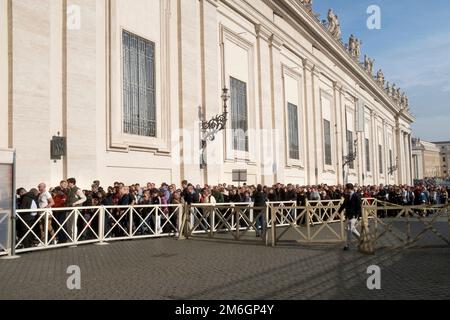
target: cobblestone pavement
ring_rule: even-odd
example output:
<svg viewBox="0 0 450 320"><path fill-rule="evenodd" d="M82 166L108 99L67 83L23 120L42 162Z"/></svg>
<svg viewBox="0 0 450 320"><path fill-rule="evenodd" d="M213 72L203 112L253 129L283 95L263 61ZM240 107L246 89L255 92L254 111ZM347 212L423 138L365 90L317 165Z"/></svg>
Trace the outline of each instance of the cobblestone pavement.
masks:
<svg viewBox="0 0 450 320"><path fill-rule="evenodd" d="M223 299L227 300L238 299L293 299L450 299L450 248L414 249L397 251L381 250L374 256L364 256L355 251L343 252L340 245L307 246L289 245L274 248L263 246L255 242L240 242L198 239L183 241L168 238L114 243L106 246L91 245L25 254L18 260L8 261L0 260L0 299L165 299L172 300ZM367 268L371 265L381 266L382 289L378 291L367 290ZM65 283L69 276L66 272L70 265L78 265L81 269L82 290L69 291Z"/></svg>

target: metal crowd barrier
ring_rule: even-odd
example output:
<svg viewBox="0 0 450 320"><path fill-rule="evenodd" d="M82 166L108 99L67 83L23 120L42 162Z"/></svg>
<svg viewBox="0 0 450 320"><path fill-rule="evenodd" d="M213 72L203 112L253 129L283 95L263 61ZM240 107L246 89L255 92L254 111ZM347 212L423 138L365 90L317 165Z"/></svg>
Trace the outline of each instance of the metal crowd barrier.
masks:
<svg viewBox="0 0 450 320"><path fill-rule="evenodd" d="M284 202L280 201L275 202L267 202L268 209L275 210L275 214L273 216L272 214L268 215L267 223L267 227L271 228L274 221L277 227L284 227L289 226L291 221L297 219L297 211L295 208L298 202L294 201L286 201Z"/></svg>
<svg viewBox="0 0 450 320"><path fill-rule="evenodd" d="M183 210L183 205L159 205L157 206L135 206L131 207L125 206L116 206L104 207L105 212L104 219L101 224L103 231L103 237L102 241L115 241L120 240L149 238L175 236L179 235L179 230L181 214Z"/></svg>
<svg viewBox="0 0 450 320"><path fill-rule="evenodd" d="M238 227L238 222L240 230L248 226L248 223L244 222L244 226L240 224L240 218L236 216L237 208L241 209L241 213L247 215L250 221L253 221L253 203L225 203L221 204L194 204L189 207L190 214L188 223L189 227L189 235L195 234L223 232L228 230L235 231Z"/></svg>
<svg viewBox="0 0 450 320"><path fill-rule="evenodd" d="M95 243L100 244L114 241L161 237L176 237L184 239L203 234L213 237L221 233L228 233L238 240L248 232L259 233L266 244L274 246L288 235L288 231L294 231L288 239L303 243L344 242L346 233L345 212L338 214L343 201L308 201L306 206L297 206L295 202L268 202L265 207L257 208L251 203L175 205L119 206L18 210L16 214L16 228L12 230L9 212L0 212L0 256L11 255L18 253ZM380 247L410 247L425 241L430 234L446 245L450 246L450 205L430 206L394 206L375 199L363 199L363 214L357 226L361 233L360 247L367 252L371 252ZM379 213L390 212L387 218Z"/></svg>
<svg viewBox="0 0 450 320"><path fill-rule="evenodd" d="M380 206L376 205L363 207L363 216L361 220L362 235L360 246L371 253L377 249L386 247L395 248L405 248L417 246L425 247L441 245L450 246L450 204L445 205L423 206ZM380 218L380 211L387 212L387 217Z"/></svg>
<svg viewBox="0 0 450 320"><path fill-rule="evenodd" d="M85 207L69 208L17 210L16 214L15 247L17 253L30 252L52 248L67 247L93 243L102 243L119 240L129 240L147 238L175 236L179 234L180 217L183 210L183 205L148 205L150 206ZM10 250L4 250L9 254Z"/></svg>
<svg viewBox="0 0 450 320"><path fill-rule="evenodd" d="M253 203L236 203L234 204L195 204L188 207L185 211L186 214L183 217L183 232L182 236L185 238L190 238L196 235L205 234L212 238L219 234L227 233L232 235L236 240L240 240L245 233L250 232L255 232L259 230L263 233L267 229L263 226L267 212L266 207L257 208L253 206Z"/></svg>
<svg viewBox="0 0 450 320"><path fill-rule="evenodd" d="M235 240L239 240L249 232L258 234L262 240L268 244L269 229L276 227L286 227L293 221L297 219L296 201L288 201L286 202L267 202L265 207L254 207L254 203L241 203L219 204L195 204L186 209L187 213L184 218L183 236L189 238L201 234L206 234L211 238L216 237L217 234L226 233L231 234ZM278 214L271 215L269 209L278 210Z"/></svg>
<svg viewBox="0 0 450 320"><path fill-rule="evenodd" d="M268 208L254 208L252 203L230 203L214 206L206 204L184 205L114 206L16 210L16 228L7 232L1 232L0 236L4 234L8 240L6 244L0 243L0 255L10 255L14 245L14 252L20 253L88 244L100 244L114 241L161 237L178 237L182 239L197 234L205 233L232 232L242 235L249 231L266 230L271 224ZM5 213L0 219L8 220L9 214ZM288 206L293 203L281 203L277 206ZM266 222L266 227L259 226L260 221ZM278 225L286 225L285 218Z"/></svg>
<svg viewBox="0 0 450 320"><path fill-rule="evenodd" d="M336 223L341 221L341 218L339 214L335 214L340 208L345 200L341 199L342 200L334 200L312 201L307 201L305 206L311 209L310 215L311 215L309 220L311 224L316 225L321 224L325 221L328 223Z"/></svg>
<svg viewBox="0 0 450 320"><path fill-rule="evenodd" d="M362 216L356 224L361 233L359 244L360 251L367 253L373 253L378 248L386 247L393 248L405 248L415 246L430 247L440 245L450 246L450 205L420 206L401 206L374 199L363 199L363 211ZM346 241L346 224L345 211L339 214L339 210L344 201L308 201L306 206L293 206L289 207L269 206L269 216L272 223L271 230L271 245L276 246L281 240L295 241L299 243L338 243ZM288 226L276 224L280 221L289 222ZM296 211L295 217L291 212Z"/></svg>
<svg viewBox="0 0 450 320"><path fill-rule="evenodd" d="M344 223L344 214L338 212L342 203L341 201L325 201L323 202L315 201L313 202L308 202L306 206L293 206L289 208L269 207L272 222L271 231L271 242L272 246L276 246L279 241L284 237L285 241L288 235L289 239L301 243L341 242L345 240ZM277 217L281 213L290 224L285 226L281 229L276 225ZM296 213L295 219L291 213L294 209ZM325 230L328 232L328 236L323 236ZM289 234L288 231L296 231L293 233ZM336 230L336 223L340 223Z"/></svg>

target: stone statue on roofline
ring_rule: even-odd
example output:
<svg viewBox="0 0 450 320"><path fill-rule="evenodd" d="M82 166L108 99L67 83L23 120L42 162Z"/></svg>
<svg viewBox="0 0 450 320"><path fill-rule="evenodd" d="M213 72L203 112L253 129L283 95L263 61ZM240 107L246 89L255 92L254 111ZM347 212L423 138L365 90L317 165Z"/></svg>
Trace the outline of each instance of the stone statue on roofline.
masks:
<svg viewBox="0 0 450 320"><path fill-rule="evenodd" d="M352 34L349 39L348 47L349 53L353 56L355 56L356 48L356 39L353 34Z"/></svg>
<svg viewBox="0 0 450 320"><path fill-rule="evenodd" d="M310 13L312 13L312 9L313 1L311 0L300 0L300 4L304 6L306 10Z"/></svg>
<svg viewBox="0 0 450 320"><path fill-rule="evenodd" d="M358 61L361 56L361 49L362 41L361 41L358 39L356 39L355 44L355 57Z"/></svg>
<svg viewBox="0 0 450 320"><path fill-rule="evenodd" d="M396 86L396 84L394 83L391 88L390 95L392 98L395 98L396 94L396 89L397 91Z"/></svg>
<svg viewBox="0 0 450 320"><path fill-rule="evenodd" d="M331 34L336 40L340 40L342 35L341 32L340 23L337 15L334 14L332 9L329 9L327 18L328 22L328 30Z"/></svg>
<svg viewBox="0 0 450 320"><path fill-rule="evenodd" d="M366 54L364 57L364 66L367 72L371 74L372 76L373 72L373 66L375 61L374 59L370 59Z"/></svg>
<svg viewBox="0 0 450 320"><path fill-rule="evenodd" d="M381 69L379 69L376 76L376 80L379 85L383 87L384 87L385 82L385 78L383 73Z"/></svg>
<svg viewBox="0 0 450 320"><path fill-rule="evenodd" d="M400 103L402 107L406 107L406 94L403 92L401 96Z"/></svg>
<svg viewBox="0 0 450 320"><path fill-rule="evenodd" d="M349 39L348 48L349 54L350 52L351 56L358 60L360 60L359 59L361 55L361 48L362 42L358 39L352 34Z"/></svg>
<svg viewBox="0 0 450 320"><path fill-rule="evenodd" d="M396 96L395 98L396 100L400 105L401 101L401 90L399 87L396 92Z"/></svg>

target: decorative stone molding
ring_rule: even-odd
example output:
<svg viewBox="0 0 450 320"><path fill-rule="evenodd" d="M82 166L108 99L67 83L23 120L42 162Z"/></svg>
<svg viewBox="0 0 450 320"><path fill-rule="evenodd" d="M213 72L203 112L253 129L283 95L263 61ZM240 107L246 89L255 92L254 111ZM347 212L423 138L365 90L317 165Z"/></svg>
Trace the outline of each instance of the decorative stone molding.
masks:
<svg viewBox="0 0 450 320"><path fill-rule="evenodd" d="M314 76L320 77L321 73L322 73L320 67L318 65L314 65L314 66L311 71L312 72Z"/></svg>
<svg viewBox="0 0 450 320"><path fill-rule="evenodd" d="M282 39L276 35L274 34L272 34L269 38L269 44L270 46L275 48L279 50L283 45Z"/></svg>
<svg viewBox="0 0 450 320"><path fill-rule="evenodd" d="M305 69L311 72L314 70L316 65L310 60L306 58L302 58L303 65Z"/></svg>
<svg viewBox="0 0 450 320"><path fill-rule="evenodd" d="M344 86L342 82L338 81L333 81L333 88L338 91L342 93L344 88Z"/></svg>

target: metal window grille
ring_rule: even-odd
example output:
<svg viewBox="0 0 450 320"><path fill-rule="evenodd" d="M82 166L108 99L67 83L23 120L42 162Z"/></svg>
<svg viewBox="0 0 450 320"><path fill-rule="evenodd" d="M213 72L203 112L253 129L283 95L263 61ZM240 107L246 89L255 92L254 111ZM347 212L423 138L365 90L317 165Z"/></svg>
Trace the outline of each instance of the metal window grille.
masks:
<svg viewBox="0 0 450 320"><path fill-rule="evenodd" d="M332 165L332 155L331 136L331 122L328 120L324 120L324 129L325 157L325 164L328 165Z"/></svg>
<svg viewBox="0 0 450 320"><path fill-rule="evenodd" d="M348 155L352 155L354 151L353 148L354 141L353 138L353 132L351 131L347 131L347 139ZM355 168L354 161L352 161L351 163L350 161L349 167L350 169L354 169Z"/></svg>
<svg viewBox="0 0 450 320"><path fill-rule="evenodd" d="M124 115L123 119L124 133L134 135L150 137L156 137L157 133L156 122L155 74L155 44L152 42L125 31L123 33L123 107Z"/></svg>
<svg viewBox="0 0 450 320"><path fill-rule="evenodd" d="M366 163L366 170L367 172L371 172L371 168L370 151L370 140L366 138L365 141L365 145Z"/></svg>
<svg viewBox="0 0 450 320"><path fill-rule="evenodd" d="M383 166L383 158L382 145L380 145L378 146L379 160L379 173L382 174L384 173Z"/></svg>
<svg viewBox="0 0 450 320"><path fill-rule="evenodd" d="M247 87L246 83L231 77L231 82L230 86L231 90L231 122L233 137L233 150L249 152L248 124L247 97Z"/></svg>
<svg viewBox="0 0 450 320"><path fill-rule="evenodd" d="M389 155L390 167L392 168L394 166L393 159L393 151L391 150L389 150Z"/></svg>
<svg viewBox="0 0 450 320"><path fill-rule="evenodd" d="M288 103L288 119L289 141L289 150L290 158L296 160L300 160L299 139L298 116L298 108L295 104Z"/></svg>

